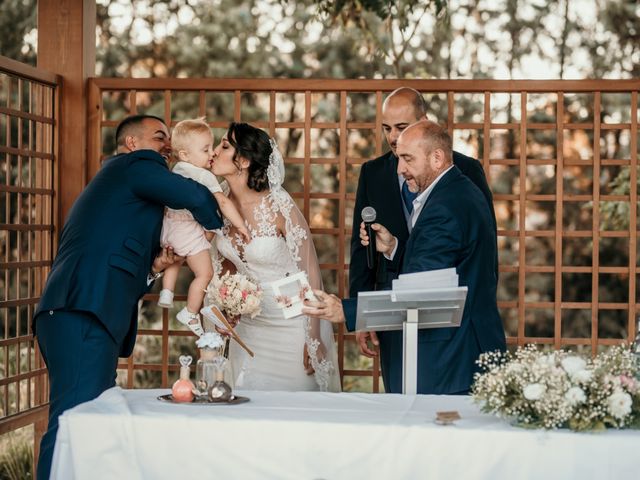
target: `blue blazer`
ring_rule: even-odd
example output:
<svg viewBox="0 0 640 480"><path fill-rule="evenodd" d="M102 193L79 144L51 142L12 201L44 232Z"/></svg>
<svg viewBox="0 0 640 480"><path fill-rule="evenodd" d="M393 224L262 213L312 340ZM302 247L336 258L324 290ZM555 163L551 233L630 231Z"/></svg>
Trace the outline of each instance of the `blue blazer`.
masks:
<svg viewBox="0 0 640 480"><path fill-rule="evenodd" d="M478 369L475 362L480 353L497 349L506 350L505 336L496 301L497 278L495 268L497 254L496 247L496 233L491 214L480 190L454 165L438 182L429 196L413 228L403 252L397 252L394 262L401 264L400 273L410 273L454 267L459 275L459 285L469 287L460 328L422 329L419 333L418 366L418 392L436 394L456 393L468 390L472 383L473 375Z"/></svg>
<svg viewBox="0 0 640 480"><path fill-rule="evenodd" d="M392 280L398 276L395 265L390 265L378 256L376 268L372 270L368 269L366 259L366 249L360 243L359 232L362 208L370 205L376 210L377 216L376 222L385 226L398 240L403 247L409 236L403 208L397 173L398 158L390 151L380 157L364 163L361 168L354 207L351 243L351 258L349 268L350 297L357 297L357 292L390 289ZM494 231L496 226L492 195L481 164L478 160L453 151L453 164L479 188L490 210Z"/></svg>
<svg viewBox="0 0 640 480"><path fill-rule="evenodd" d="M360 213L365 206L372 206L377 212L377 222L385 226L399 241L399 252L403 250L409 236L403 208L397 173L398 158L390 151L382 156L364 163L361 168L355 202L351 243L351 258L349 268L350 295L352 299L343 300L348 329L353 330L355 326L356 297L358 292L390 289L392 280L398 276L401 264L386 262L382 256L378 255L376 269L370 270L366 265L366 249L361 245L359 237ZM397 393L401 391L402 332L394 331L379 332L381 368L387 391ZM492 196L481 163L474 159L453 151L453 162L480 190L491 215L491 224L495 232L496 224ZM497 276L497 255L495 267Z"/></svg>
<svg viewBox="0 0 640 480"><path fill-rule="evenodd" d="M79 196L70 211L61 234L59 248L34 315L33 331L37 334L37 323L49 319L47 314L37 316L40 312L52 310L82 311L94 314L121 347L121 356L130 356L135 343L137 328L137 303L148 290L147 278L154 260L160 248L159 241L165 205L175 209L188 208L199 223L209 231L222 226L217 203L207 188L194 181L171 172L162 156L153 150L140 150L107 158L100 170Z"/></svg>

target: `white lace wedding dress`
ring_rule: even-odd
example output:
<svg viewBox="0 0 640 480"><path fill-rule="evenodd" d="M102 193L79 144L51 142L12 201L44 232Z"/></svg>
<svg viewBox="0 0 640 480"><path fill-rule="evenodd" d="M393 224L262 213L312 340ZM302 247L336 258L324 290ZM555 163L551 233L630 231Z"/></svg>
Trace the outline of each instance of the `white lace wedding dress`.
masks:
<svg viewBox="0 0 640 480"><path fill-rule="evenodd" d="M230 367L228 371L233 388L250 390L323 391L340 391L337 357L332 325L326 321L310 320L306 315L285 319L282 309L276 302L271 282L282 279L289 274L306 271L312 288L323 288L317 259L310 232L305 219L287 192L277 185L254 207L252 219L245 219L252 236L251 241L246 245L226 219L221 234L216 235L215 245L217 250L214 260L214 269L217 276L221 272L223 256L232 262L237 271L257 281L264 292L260 314L253 318L243 315L235 331L256 354L252 359L235 341L230 341L229 353ZM315 373L311 375L307 374L303 363L305 344ZM280 234L277 226L284 227L285 235Z"/></svg>

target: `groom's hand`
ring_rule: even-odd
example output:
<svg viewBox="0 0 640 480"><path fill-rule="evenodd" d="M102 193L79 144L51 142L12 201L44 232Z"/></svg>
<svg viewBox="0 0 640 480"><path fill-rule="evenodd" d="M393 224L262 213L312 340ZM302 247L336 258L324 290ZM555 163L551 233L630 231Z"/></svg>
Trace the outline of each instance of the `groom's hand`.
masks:
<svg viewBox="0 0 640 480"><path fill-rule="evenodd" d="M162 272L169 266L176 262L180 262L184 261L184 257L176 255L172 247L168 246L164 247L154 260L153 264L151 269L153 274L156 274Z"/></svg>

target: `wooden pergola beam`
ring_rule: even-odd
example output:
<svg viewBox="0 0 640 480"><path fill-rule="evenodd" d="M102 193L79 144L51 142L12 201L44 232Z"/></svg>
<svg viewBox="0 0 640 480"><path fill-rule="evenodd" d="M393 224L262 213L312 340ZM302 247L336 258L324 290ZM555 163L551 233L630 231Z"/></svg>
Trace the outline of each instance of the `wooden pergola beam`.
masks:
<svg viewBox="0 0 640 480"><path fill-rule="evenodd" d="M57 153L58 173L56 189L59 196L53 200L58 204L56 224L61 227L74 201L87 183L87 79L95 74L96 0L38 0L38 44L37 67L59 75L62 81L58 96L59 104L54 107L57 112L54 128L58 129L59 145L55 146L53 151ZM47 427L46 415L42 416L42 410L37 410L40 419L34 423L34 465L37 461L41 438ZM54 233L59 236L60 230Z"/></svg>
<svg viewBox="0 0 640 480"><path fill-rule="evenodd" d="M96 7L95 0L38 0L38 45L37 66L60 75L63 81L60 94L59 119L56 126L59 130L58 160L59 166L59 196L58 225L62 226L70 207L87 183L86 153L87 109L87 79L95 74L95 55Z"/></svg>

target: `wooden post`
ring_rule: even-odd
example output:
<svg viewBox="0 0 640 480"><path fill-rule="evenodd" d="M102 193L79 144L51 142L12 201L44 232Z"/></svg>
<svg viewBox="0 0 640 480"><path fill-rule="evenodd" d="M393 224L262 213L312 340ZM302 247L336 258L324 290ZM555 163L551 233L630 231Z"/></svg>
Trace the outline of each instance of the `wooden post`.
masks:
<svg viewBox="0 0 640 480"><path fill-rule="evenodd" d="M38 0L38 51L37 66L60 75L62 79L62 84L56 96L57 103L54 107L58 113L55 126L58 130L58 142L53 151L58 153L54 161L58 163L57 185L53 186L58 196L54 200L58 218L53 220L54 225L58 225L57 236L71 206L86 184L87 180L87 78L95 74L95 51L96 7L95 0ZM47 428L47 418L45 414L41 419L34 424L34 472L41 439ZM41 385L38 394L44 396Z"/></svg>
<svg viewBox="0 0 640 480"><path fill-rule="evenodd" d="M56 126L59 130L58 160L59 165L58 206L58 225L62 226L71 206L87 182L87 146L86 141L87 119L87 78L95 74L95 51L96 7L95 0L38 0L38 52L37 66L60 75L63 79L60 95L60 117Z"/></svg>

